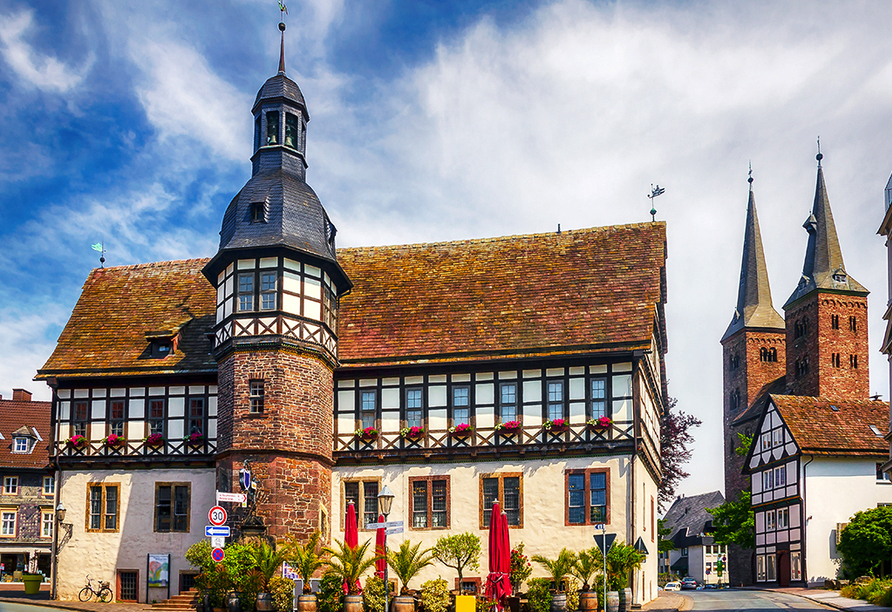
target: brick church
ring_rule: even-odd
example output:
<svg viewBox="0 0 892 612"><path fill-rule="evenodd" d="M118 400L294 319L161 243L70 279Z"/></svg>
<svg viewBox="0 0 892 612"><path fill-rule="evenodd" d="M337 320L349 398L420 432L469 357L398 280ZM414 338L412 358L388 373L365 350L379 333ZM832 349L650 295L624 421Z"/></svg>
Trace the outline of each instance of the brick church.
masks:
<svg viewBox="0 0 892 612"><path fill-rule="evenodd" d="M336 249L334 224L306 179L308 108L299 86L285 74L284 23L279 72L262 84L253 107L252 175L223 213L218 252L209 258L93 269L50 358L36 376L52 387L56 503L67 510L54 546L59 558L54 585L60 599L75 597L87 573L112 583L118 600L151 601L188 586L195 572L183 558L188 547L206 536L203 527L218 492L241 492L245 469L256 483L248 508L229 506L233 537L261 534L273 540L320 531L326 541L343 538L347 503L356 504L361 540L373 538L378 493L386 486L396 495L390 519L405 522L405 533L391 537L396 546L404 537L431 547L441 535L471 531L485 539L494 500L506 511L512 542L524 542L528 553L555 556L562 548L589 549L599 526L650 555L631 580L635 604L657 596L656 507L660 477L659 422L667 407L665 223L653 222L519 236L367 248ZM169 587L157 581L159 572L148 565L146 554L168 555ZM421 578L456 578L447 567L428 567ZM462 588L478 589L486 573L466 574Z"/></svg>
<svg viewBox="0 0 892 612"><path fill-rule="evenodd" d="M751 490L756 526L754 551L732 546L728 554L732 584L818 584L835 577L840 565L835 543L840 529L853 513L892 500L892 491L877 466L887 452L882 435L888 428L888 403L869 398L867 289L846 272L819 155L813 209L803 226L808 235L803 272L780 314L773 308L751 177L737 307L721 342L723 348L725 480L725 499L736 500L742 491ZM734 451L742 445L738 433L753 437L746 457Z"/></svg>

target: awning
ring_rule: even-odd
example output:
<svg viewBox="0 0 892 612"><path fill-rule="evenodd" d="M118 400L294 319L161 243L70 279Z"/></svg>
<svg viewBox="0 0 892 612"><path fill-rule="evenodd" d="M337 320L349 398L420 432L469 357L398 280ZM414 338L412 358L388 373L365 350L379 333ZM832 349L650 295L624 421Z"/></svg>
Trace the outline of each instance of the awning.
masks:
<svg viewBox="0 0 892 612"><path fill-rule="evenodd" d="M7 546L0 543L0 554L30 554L36 550L41 554L51 554L51 544L44 545L30 545L32 546L13 545Z"/></svg>
<svg viewBox="0 0 892 612"><path fill-rule="evenodd" d="M688 559L687 557L682 557L670 566L671 569L676 571L681 570L687 570L689 566Z"/></svg>

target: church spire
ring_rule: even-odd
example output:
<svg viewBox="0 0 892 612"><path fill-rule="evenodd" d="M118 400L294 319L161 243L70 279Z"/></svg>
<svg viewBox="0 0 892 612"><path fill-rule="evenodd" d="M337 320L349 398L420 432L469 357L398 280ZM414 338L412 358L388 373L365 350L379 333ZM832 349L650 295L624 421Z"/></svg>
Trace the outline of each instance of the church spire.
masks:
<svg viewBox="0 0 892 612"><path fill-rule="evenodd" d="M798 285L786 303L784 308L809 293L819 289L860 293L866 295L869 291L846 273L841 250L829 201L821 162L823 158L820 149L816 157L818 163L816 188L813 209L803 225L809 235L802 275Z"/></svg>
<svg viewBox="0 0 892 612"><path fill-rule="evenodd" d="M278 71L278 75L285 75L285 67L284 44L284 33L286 26L284 22L280 22L278 26L280 30L281 34L280 49L280 54Z"/></svg>
<svg viewBox="0 0 892 612"><path fill-rule="evenodd" d="M785 325L784 321L774 308L772 303L767 268L765 261L752 184L752 172L751 167L748 179L749 185L749 195L745 228L745 234L737 305L731 323L723 336L723 340L740 330L746 328L784 329Z"/></svg>

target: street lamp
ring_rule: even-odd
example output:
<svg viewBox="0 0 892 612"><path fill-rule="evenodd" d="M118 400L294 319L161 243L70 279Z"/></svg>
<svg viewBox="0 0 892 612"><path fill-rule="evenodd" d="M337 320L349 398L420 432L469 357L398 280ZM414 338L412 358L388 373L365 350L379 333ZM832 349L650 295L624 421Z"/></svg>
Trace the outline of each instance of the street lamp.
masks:
<svg viewBox="0 0 892 612"><path fill-rule="evenodd" d="M379 513L384 516L385 524L391 511L393 500L395 496L385 484L377 497ZM385 526L384 549L385 566L384 569L384 582L385 589L384 612L389 612L389 583L387 558L387 533Z"/></svg>

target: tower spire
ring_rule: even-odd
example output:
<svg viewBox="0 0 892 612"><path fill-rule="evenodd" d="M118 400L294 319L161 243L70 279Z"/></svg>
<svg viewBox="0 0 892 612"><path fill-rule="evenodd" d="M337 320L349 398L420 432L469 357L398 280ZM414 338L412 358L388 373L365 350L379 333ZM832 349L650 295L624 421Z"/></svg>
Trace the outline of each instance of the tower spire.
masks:
<svg viewBox="0 0 892 612"><path fill-rule="evenodd" d="M284 22L280 22L278 25L281 33L280 50L280 54L278 72L279 75L285 75L284 43L284 33L286 26Z"/></svg>
<svg viewBox="0 0 892 612"><path fill-rule="evenodd" d="M831 209L821 163L823 158L818 140L816 191L812 211L803 226L809 235L802 275L796 289L787 301L785 307L814 290L823 289L861 293L866 295L869 291L854 279L847 275Z"/></svg>
<svg viewBox="0 0 892 612"><path fill-rule="evenodd" d="M784 321L772 305L769 281L752 187L753 180L751 164L748 179L749 191L738 299L732 321L722 338L727 338L741 329L748 328L785 329Z"/></svg>

